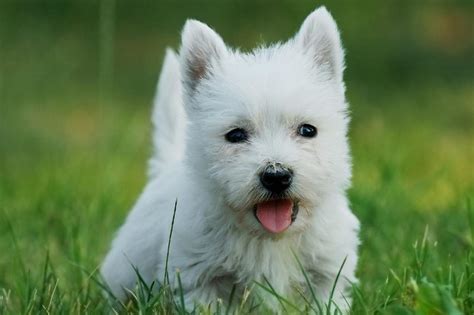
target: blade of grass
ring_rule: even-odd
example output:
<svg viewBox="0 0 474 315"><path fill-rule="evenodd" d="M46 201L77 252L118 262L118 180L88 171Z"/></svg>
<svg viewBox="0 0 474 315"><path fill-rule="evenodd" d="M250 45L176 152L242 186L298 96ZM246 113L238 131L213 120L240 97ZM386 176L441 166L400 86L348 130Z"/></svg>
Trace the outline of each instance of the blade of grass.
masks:
<svg viewBox="0 0 474 315"><path fill-rule="evenodd" d="M227 306L226 310L225 315L228 315L231 309L231 304L232 304L236 289L236 285L234 284L232 287L232 288L227 305Z"/></svg>
<svg viewBox="0 0 474 315"><path fill-rule="evenodd" d="M347 260L347 256L346 256L343 261L334 281L331 292L329 298L327 312L327 314L331 314L331 307L333 303L333 299L336 287L340 276L344 266Z"/></svg>
<svg viewBox="0 0 474 315"><path fill-rule="evenodd" d="M45 293L46 293L47 280L48 276L49 258L49 251L47 251L44 265L43 272L42 283L40 293L40 299L38 305L38 312L41 312L42 307Z"/></svg>
<svg viewBox="0 0 474 315"><path fill-rule="evenodd" d="M358 303L361 307L363 310L363 314L369 314L369 311L364 297L363 296L361 289L356 285L353 285L353 293L354 295L357 299Z"/></svg>
<svg viewBox="0 0 474 315"><path fill-rule="evenodd" d="M268 287L258 282L255 282L257 285L272 295L275 296L282 307L285 311L286 313L287 311L287 310L284 303L285 303L290 306L294 309L298 311L300 311L300 309L293 304L288 300L283 297L277 293L271 284L265 276L264 279Z"/></svg>
<svg viewBox="0 0 474 315"><path fill-rule="evenodd" d="M179 309L180 314L181 313L183 312L185 313L186 308L184 299L184 295L183 290L182 283L181 279L180 274L178 271L176 274L178 282L178 286L180 299L181 307L183 309Z"/></svg>
<svg viewBox="0 0 474 315"><path fill-rule="evenodd" d="M23 260L15 233L12 225L8 215L5 210L5 209L2 208L2 214L6 223L8 229L8 233L9 233L13 243L14 252L14 256L18 261L20 268L24 281L25 282L27 282L27 273L25 265Z"/></svg>
<svg viewBox="0 0 474 315"><path fill-rule="evenodd" d="M313 310L315 314L320 314L316 308L315 309L311 302L306 296L304 292L303 292L298 288L296 288L296 291L309 307Z"/></svg>
<svg viewBox="0 0 474 315"><path fill-rule="evenodd" d="M471 236L470 245L473 250L474 248L474 211L471 206L471 201L469 197L466 201L466 206L467 210L468 220L470 231Z"/></svg>
<svg viewBox="0 0 474 315"><path fill-rule="evenodd" d="M320 303L318 299L317 298L310 280L301 262L295 253L292 251L297 263L303 274L307 285L309 287L312 298L317 307L319 312L322 314L322 308Z"/></svg>
<svg viewBox="0 0 474 315"><path fill-rule="evenodd" d="M176 213L177 207L177 198L175 201L174 207L173 214L170 231L168 241L166 258L165 263L165 267L164 284L168 284L169 286L169 275L168 270L169 258L171 242L172 235L174 227Z"/></svg>
<svg viewBox="0 0 474 315"><path fill-rule="evenodd" d="M87 274L89 279L98 286L102 290L106 293L108 297L113 303L117 303L121 308L126 309L126 305L120 300L116 297L107 284L105 284L95 276L95 274L99 268L100 267L96 267L92 273L91 273L83 267L78 265L77 267L79 267L81 271Z"/></svg>

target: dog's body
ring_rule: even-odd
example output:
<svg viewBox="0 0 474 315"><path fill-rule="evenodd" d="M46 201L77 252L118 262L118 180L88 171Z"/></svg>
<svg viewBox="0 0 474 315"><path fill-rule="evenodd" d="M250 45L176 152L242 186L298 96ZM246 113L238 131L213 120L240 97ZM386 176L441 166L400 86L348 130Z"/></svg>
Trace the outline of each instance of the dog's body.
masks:
<svg viewBox="0 0 474 315"><path fill-rule="evenodd" d="M168 50L160 79L153 118L156 131L154 137L156 152L150 162L150 181L117 236L102 268L102 275L116 296L123 300L138 281L134 266L147 283L164 280L168 241L176 200L177 206L168 264L172 284L176 284L174 276L179 269L186 305L197 303L209 304L220 298L226 302L234 285L240 293L257 282L270 284L277 293L284 296L292 295L295 287L304 289L308 287L302 271L295 257L299 258L320 301L327 302L339 270L345 260L333 299L342 310L348 307L348 288L355 279L354 272L357 260L358 221L350 211L345 193L350 181L350 156L346 137L348 120L343 81L343 54L336 25L327 11L321 8L312 13L306 20L295 38L284 44L258 49L247 55L229 50L216 33L202 23L190 20L185 24L180 60ZM276 308L275 299L263 299L268 306Z"/></svg>

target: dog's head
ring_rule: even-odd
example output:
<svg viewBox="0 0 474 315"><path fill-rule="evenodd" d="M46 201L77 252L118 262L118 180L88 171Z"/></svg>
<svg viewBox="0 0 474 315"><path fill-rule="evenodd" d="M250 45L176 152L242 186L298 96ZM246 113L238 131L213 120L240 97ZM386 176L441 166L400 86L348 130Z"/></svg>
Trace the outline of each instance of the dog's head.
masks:
<svg viewBox="0 0 474 315"><path fill-rule="evenodd" d="M350 179L350 158L346 137L348 120L343 81L343 52L336 24L325 8L319 8L307 17L297 34L286 43L256 49L249 53L242 53L228 48L217 33L204 24L191 20L186 23L182 37L181 59L186 112L190 122L188 130L186 152L188 164L206 185L210 185L232 211L232 216L238 226L258 235L274 235L300 232L308 225L319 203L328 195L342 192L348 187Z"/></svg>

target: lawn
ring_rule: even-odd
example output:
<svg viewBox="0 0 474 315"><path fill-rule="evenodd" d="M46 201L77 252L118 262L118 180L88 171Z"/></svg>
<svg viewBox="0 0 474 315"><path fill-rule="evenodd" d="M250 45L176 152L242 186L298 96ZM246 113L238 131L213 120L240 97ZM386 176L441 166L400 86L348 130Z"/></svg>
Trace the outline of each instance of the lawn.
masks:
<svg viewBox="0 0 474 315"><path fill-rule="evenodd" d="M212 24L231 44L248 49L256 42L273 41L289 37L315 5L307 0L296 6L284 1L270 8L265 1L219 4L215 2L187 5L120 2L103 1L101 6L93 2L46 1L41 5L33 2L0 0L0 253L0 314L45 313L105 313L110 309L99 284L97 270L114 234L146 182L146 162L150 152L150 104L165 46L178 47L180 29L186 17L197 17ZM474 314L474 88L472 4L463 0L426 5L380 5L368 0L366 6L327 5L339 23L347 50L347 95L352 111L350 138L353 155L353 185L349 192L352 208L362 223L360 261L357 272L360 282L354 285L353 314ZM164 313L178 309L165 294L151 304L141 298L127 306L130 313ZM392 29L402 15L403 23Z"/></svg>

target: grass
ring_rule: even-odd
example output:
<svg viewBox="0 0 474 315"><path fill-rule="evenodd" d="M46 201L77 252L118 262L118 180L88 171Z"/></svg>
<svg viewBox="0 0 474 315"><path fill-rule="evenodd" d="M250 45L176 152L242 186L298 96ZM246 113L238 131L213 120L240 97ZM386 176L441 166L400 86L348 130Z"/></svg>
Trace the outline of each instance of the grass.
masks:
<svg viewBox="0 0 474 315"><path fill-rule="evenodd" d="M119 103L68 111L46 106L39 111L33 108L12 111L0 129L15 139L1 159L0 196L1 200L0 225L3 232L0 241L0 251L6 254L0 257L1 313L58 313L105 312L109 307L97 282L97 268L114 233L137 196L145 180L145 164L149 149L148 107L132 108ZM443 98L430 98L431 91L418 92L404 91L406 100L387 100L400 107L387 113L377 112L377 104L359 101L364 95L351 94L354 120L351 135L354 157L354 185L350 192L352 207L362 223L359 273L360 283L354 287L353 314L384 312L388 314L472 314L474 307L473 235L474 231L472 201L472 152L469 146L471 134L470 125L462 126L452 121L470 114L468 97L459 95L472 93L467 88L454 91L444 91ZM172 302L169 292L160 293L153 299L144 287L127 307L130 312L182 313L179 300ZM418 98L431 100L423 121L414 126L413 104ZM442 117L431 113L454 103L462 113L447 112ZM34 121L20 128L18 121Z"/></svg>
<svg viewBox="0 0 474 315"><path fill-rule="evenodd" d="M0 314L106 313L111 310L96 272L114 234L145 184L146 160L150 151L150 102L164 44L176 44L184 16L196 16L214 23L230 41L248 47L260 38L253 28L265 30L269 39L279 39L284 31L289 34L314 4L308 3L301 7L277 6L269 14L262 3L223 8L217 7L208 13L196 7L154 13L148 8L131 10L120 2L107 14L114 1L105 1L91 17L92 4L70 6L57 4L24 7L4 0L0 5L0 171L0 266ZM352 106L351 142L354 160L353 186L349 192L352 207L362 223L358 282L353 289L353 314L474 314L474 116L472 74L465 76L472 64L466 63L467 55L443 54L435 49L423 50L420 43L434 44L423 37L406 51L395 50L397 35L380 32L354 16L361 11L344 10L339 6L335 10L341 21L348 54L348 98ZM135 296L125 307L128 313L184 314L181 297L174 298L166 285L154 295L144 283L139 283ZM306 303L295 304L289 297L278 297L290 313L314 313L310 293ZM388 18L386 9L376 9L373 4L364 8L378 22ZM262 310L248 301L235 306L238 312L260 314ZM360 49L374 51L370 56L386 68L391 65L398 71L382 73ZM264 15L279 20L281 28L261 24L256 17ZM449 10L433 6L429 10L408 8L406 12L421 12L425 15ZM116 34L115 49L110 50L109 32ZM96 22L101 17L117 19L115 27L108 21ZM234 31L229 25L230 20L245 26ZM394 52L405 55L396 59L382 59ZM195 312L209 314L209 310L202 306ZM328 310L321 306L321 313L333 313L335 309ZM229 311L221 304L219 314ZM388 46L375 44L385 39ZM237 296L228 297L237 304ZM244 10L251 5L252 13Z"/></svg>

